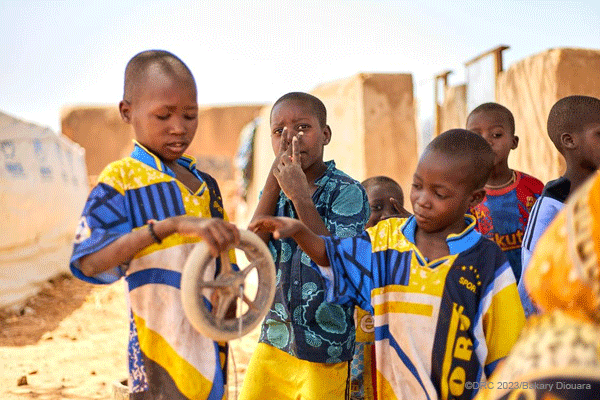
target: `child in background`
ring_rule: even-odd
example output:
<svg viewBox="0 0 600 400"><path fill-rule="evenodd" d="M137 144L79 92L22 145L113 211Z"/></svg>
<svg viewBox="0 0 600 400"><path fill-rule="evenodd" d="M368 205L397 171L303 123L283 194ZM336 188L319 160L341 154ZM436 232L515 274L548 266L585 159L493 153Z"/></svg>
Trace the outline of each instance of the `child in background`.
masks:
<svg viewBox="0 0 600 400"><path fill-rule="evenodd" d="M376 398L376 380L374 336L374 322L372 314L356 306L356 341L354 358L351 365L351 381L350 400L370 400ZM376 176L367 179L361 183L366 190L371 211L370 217L365 227L370 228L382 220L394 217L403 218L410 217L410 213L404 209L404 196L400 185L392 179L386 176Z"/></svg>
<svg viewBox="0 0 600 400"><path fill-rule="evenodd" d="M373 226L382 220L392 217L406 218L411 215L404 207L404 197L402 189L398 183L392 179L386 176L376 176L367 179L361 183L366 190L371 211L370 217L365 228Z"/></svg>
<svg viewBox="0 0 600 400"><path fill-rule="evenodd" d="M325 301L325 282L318 272L312 268L310 259L292 239L276 240L267 233L262 236L271 249L277 269L277 289L273 305L262 326L259 342L249 364L240 395L240 400L255 399L346 399L349 384L349 363L353 356L355 331L353 306L332 304ZM316 234L328 236L332 234L344 237L355 235L362 230L369 217L369 206L365 190L358 182L336 168L333 161L323 162L324 147L331 139L331 130L326 121L326 108L319 99L309 94L294 92L283 96L275 102L271 111L270 120L272 144L276 157L263 189L253 220L266 216L285 216L299 219Z"/></svg>
<svg viewBox="0 0 600 400"><path fill-rule="evenodd" d="M357 304L374 315L378 399L472 399L480 385L492 372L500 360L507 355L522 329L525 319L519 300L513 272L500 248L475 230L475 217L466 213L485 197L484 186L493 167L494 155L488 143L473 132L457 129L443 133L430 142L421 157L414 175L410 198L414 215L407 219L389 218L355 237L343 239L316 235L301 222L294 219L267 217L254 221L250 229L272 231L275 238L293 237L314 262L313 267L319 270L327 282L327 300L345 304Z"/></svg>
<svg viewBox="0 0 600 400"><path fill-rule="evenodd" d="M100 174L97 185L90 193L79 224L70 265L73 275L92 283L112 283L124 276L127 283L130 310L129 357L129 386L131 399L225 399L227 346L222 346L195 331L184 316L180 294L181 269L196 242L205 240L214 257L239 240L239 233L236 227L226 221L217 182L209 175L196 169L194 159L184 153L194 137L198 123L197 89L192 73L180 59L167 51L151 50L137 54L128 62L125 73L124 95L119 107L123 120L132 125L137 139L131 156L112 163ZM236 261L232 250L229 260Z"/></svg>
<svg viewBox="0 0 600 400"><path fill-rule="evenodd" d="M483 137L491 146L495 156L493 170L485 186L486 195L482 202L473 208L472 212L477 220L477 230L487 237L496 242L506 254L515 276L518 282L521 275L521 246L524 232L532 206L543 190L543 183L537 179L522 172L510 169L508 165L509 152L518 146L518 138L515 134L515 126L513 114L505 107L496 103L485 103L475 108L469 115L467 119L467 129Z"/></svg>
<svg viewBox="0 0 600 400"><path fill-rule="evenodd" d="M550 111L547 124L548 135L559 152L564 156L566 163L566 171L563 176L546 184L540 197L532 208L531 215L524 234L522 249L522 258L523 272L527 269L530 257L539 239L556 215L562 208L568 196L573 192L600 167L600 100L594 97L576 95L563 98L557 101ZM522 279L519 279L519 292L527 316L539 312L532 302Z"/></svg>
<svg viewBox="0 0 600 400"><path fill-rule="evenodd" d="M490 379L490 385L478 395L478 400L532 399L555 400L590 400L600 398L600 279L600 185L600 175L594 174L575 191L571 193L564 207L556 216L540 238L522 278L526 281L532 297L544 312L529 318L526 326L510 354Z"/></svg>

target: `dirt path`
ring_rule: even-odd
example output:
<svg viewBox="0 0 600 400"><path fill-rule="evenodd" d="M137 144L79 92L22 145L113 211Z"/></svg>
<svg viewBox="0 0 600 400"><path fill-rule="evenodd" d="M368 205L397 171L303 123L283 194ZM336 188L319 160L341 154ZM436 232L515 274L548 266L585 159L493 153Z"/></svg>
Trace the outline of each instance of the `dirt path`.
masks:
<svg viewBox="0 0 600 400"><path fill-rule="evenodd" d="M0 399L41 399L48 400L71 399L111 399L112 383L127 378L127 366L126 353L128 334L128 321L123 282L107 286L93 286L69 277L62 277L53 281L37 296L29 300L23 316L0 312ZM248 336L230 343L237 367L238 389L241 384L246 367L257 340L258 333L258 328ZM235 371L230 357L229 375L230 379L230 399L235 399Z"/></svg>

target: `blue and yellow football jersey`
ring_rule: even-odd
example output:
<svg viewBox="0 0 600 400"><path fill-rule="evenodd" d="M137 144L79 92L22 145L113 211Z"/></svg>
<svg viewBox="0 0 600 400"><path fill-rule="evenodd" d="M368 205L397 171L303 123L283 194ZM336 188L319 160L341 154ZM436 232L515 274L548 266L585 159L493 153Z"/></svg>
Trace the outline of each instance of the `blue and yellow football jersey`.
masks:
<svg viewBox="0 0 600 400"><path fill-rule="evenodd" d="M427 260L415 245L416 222L414 218L385 220L356 237L341 239L333 237L325 239L331 267L318 267L327 282L327 301L356 303L374 315L378 399L471 399L476 393L474 382L483 382L492 372L499 360L506 356L519 335L525 320L512 270L499 246L475 231L475 218L466 214L468 226L461 234L447 236L450 255L434 260Z"/></svg>
<svg viewBox="0 0 600 400"><path fill-rule="evenodd" d="M75 276L91 283L112 283L124 276L127 283L130 309L129 372L129 383L132 399L143 398L195 399L222 399L225 395L225 380L227 348L198 333L187 320L182 307L180 288L182 268L194 245L201 239L174 234L141 250L130 262L90 278L83 275L79 269L79 260L84 256L100 250L127 233L145 228L149 219L161 220L178 215L208 217L225 217L217 183L210 175L197 171L193 157L185 156L178 160L179 164L189 169L202 183L197 192L193 193L175 178L175 174L154 155L137 143L131 156L112 163L99 176L97 186L90 192L77 232L70 267ZM230 253L230 262L235 263L233 249ZM217 266L213 265L212 273L216 273Z"/></svg>

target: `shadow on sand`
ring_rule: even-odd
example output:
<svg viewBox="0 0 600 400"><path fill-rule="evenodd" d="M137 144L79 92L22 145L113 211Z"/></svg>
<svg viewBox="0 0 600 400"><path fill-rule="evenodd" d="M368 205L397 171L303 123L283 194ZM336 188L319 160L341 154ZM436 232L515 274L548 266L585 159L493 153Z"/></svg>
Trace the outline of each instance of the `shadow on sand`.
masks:
<svg viewBox="0 0 600 400"><path fill-rule="evenodd" d="M23 346L36 344L45 334L57 328L60 322L81 306L90 292L93 286L71 276L65 274L48 281L40 293L28 299L18 312L4 310L0 310L0 346Z"/></svg>

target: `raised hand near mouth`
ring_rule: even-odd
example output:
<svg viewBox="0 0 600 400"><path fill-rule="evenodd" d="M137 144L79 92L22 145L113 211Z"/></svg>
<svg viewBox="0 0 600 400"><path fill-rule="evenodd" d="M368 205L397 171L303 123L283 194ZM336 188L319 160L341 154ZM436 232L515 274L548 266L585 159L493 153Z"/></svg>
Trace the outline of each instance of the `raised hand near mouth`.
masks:
<svg viewBox="0 0 600 400"><path fill-rule="evenodd" d="M273 172L278 182L281 189L290 200L294 201L302 199L311 199L311 193L306 176L302 169L299 146L299 138L304 134L301 131L296 135L291 138L291 145L287 144L289 140L289 131L285 128L281 138L280 152L278 160L273 167Z"/></svg>

